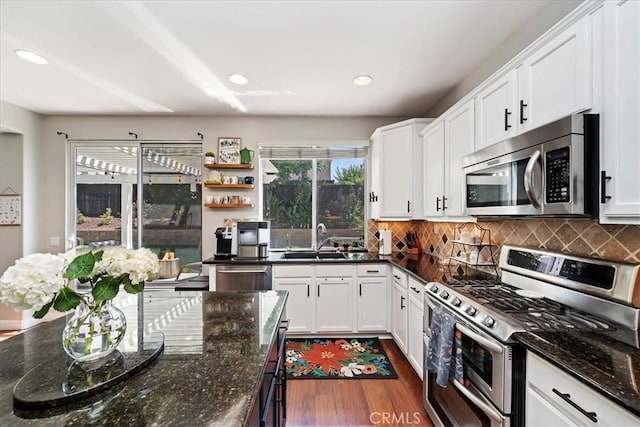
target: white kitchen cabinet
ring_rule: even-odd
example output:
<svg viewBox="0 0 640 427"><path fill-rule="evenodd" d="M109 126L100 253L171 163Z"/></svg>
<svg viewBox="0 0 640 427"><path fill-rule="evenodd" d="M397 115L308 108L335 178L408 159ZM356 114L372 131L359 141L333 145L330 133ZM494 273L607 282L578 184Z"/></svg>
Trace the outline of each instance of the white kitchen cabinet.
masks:
<svg viewBox="0 0 640 427"><path fill-rule="evenodd" d="M288 298L286 304L286 319L290 320L288 332L293 333L311 332L314 330L313 317L315 310L315 286L314 279L310 278L273 278L273 289L278 290L284 290L289 292Z"/></svg>
<svg viewBox="0 0 640 427"><path fill-rule="evenodd" d="M510 71L482 90L476 95L475 100L476 128L475 126L475 148L476 150L513 136L516 134L518 127L515 123L518 119L514 109L517 104L517 73L515 69Z"/></svg>
<svg viewBox="0 0 640 427"><path fill-rule="evenodd" d="M352 292L353 280L350 278L317 278L317 288L316 313L316 332L341 332L353 330L353 315L354 305L352 299Z"/></svg>
<svg viewBox="0 0 640 427"><path fill-rule="evenodd" d="M410 363L420 378L423 378L423 324L424 312L423 295L424 285L412 278L409 278L408 299L408 323L407 346L407 355Z"/></svg>
<svg viewBox="0 0 640 427"><path fill-rule="evenodd" d="M591 57L591 16L585 16L527 57L518 68L518 98L517 113L519 133L525 132L577 112L583 111L591 107L592 72Z"/></svg>
<svg viewBox="0 0 640 427"><path fill-rule="evenodd" d="M398 347L406 354L407 350L408 325L407 288L408 279L406 273L396 267L392 267L392 334Z"/></svg>
<svg viewBox="0 0 640 427"><path fill-rule="evenodd" d="M592 425L617 427L624 426L635 426L640 425L640 418L634 415L570 375L529 351L527 357L527 370L526 411L525 417L527 426L535 427L540 426L573 426Z"/></svg>
<svg viewBox="0 0 640 427"><path fill-rule="evenodd" d="M289 294L286 305L286 318L290 320L288 332L293 333L303 333L313 332L315 328L314 322L314 318L316 299L315 267L311 265L275 265L272 270L273 276L273 289L278 290L287 290Z"/></svg>
<svg viewBox="0 0 640 427"><path fill-rule="evenodd" d="M631 0L604 2L604 45L603 71L604 79L603 102L603 113L601 117L602 136L600 152L601 160L601 190L600 223L619 223L640 224L640 59L640 2Z"/></svg>
<svg viewBox="0 0 640 427"><path fill-rule="evenodd" d="M489 80L479 87L474 95L476 112L475 129L475 146L476 150L552 122L572 114L589 109L592 105L591 16L586 15L562 31L542 45L529 52L516 63L493 80Z"/></svg>
<svg viewBox="0 0 640 427"><path fill-rule="evenodd" d="M388 331L388 326L389 289L388 282L388 267L383 264L363 264L357 266L357 326L356 328L358 332L376 331Z"/></svg>
<svg viewBox="0 0 640 427"><path fill-rule="evenodd" d="M474 151L474 100L469 100L446 113L441 120L427 128L423 133L424 149L424 163L426 170L424 186L425 187L424 216L428 218L447 217L451 218L462 217L464 208L464 177L462 169L462 157Z"/></svg>
<svg viewBox="0 0 640 427"><path fill-rule="evenodd" d="M376 177L372 183L372 193L368 196L371 203L371 214L373 219L400 219L405 220L422 218L422 184L423 180L422 153L422 142L419 132L433 120L429 119L412 119L377 129L371 138L372 150L371 159L372 163L371 174Z"/></svg>

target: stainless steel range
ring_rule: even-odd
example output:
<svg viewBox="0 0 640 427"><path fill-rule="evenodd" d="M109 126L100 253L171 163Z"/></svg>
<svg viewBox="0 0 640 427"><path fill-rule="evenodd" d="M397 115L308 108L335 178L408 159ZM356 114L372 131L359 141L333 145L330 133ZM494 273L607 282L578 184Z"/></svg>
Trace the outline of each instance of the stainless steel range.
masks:
<svg viewBox="0 0 640 427"><path fill-rule="evenodd" d="M443 388L435 385L435 373L429 371L425 377L425 407L437 425L478 425L503 426L524 424L523 412L525 372L524 351L514 339L515 332L544 331L594 332L604 334L640 349L639 331L640 321L640 265L574 256L555 252L504 245L500 256L501 281L479 280L454 280L445 284L432 282L426 286L424 327L425 356L431 339L430 324L433 312L438 306L455 318L456 328L461 334L465 380L463 385L457 381L449 381L449 387Z"/></svg>

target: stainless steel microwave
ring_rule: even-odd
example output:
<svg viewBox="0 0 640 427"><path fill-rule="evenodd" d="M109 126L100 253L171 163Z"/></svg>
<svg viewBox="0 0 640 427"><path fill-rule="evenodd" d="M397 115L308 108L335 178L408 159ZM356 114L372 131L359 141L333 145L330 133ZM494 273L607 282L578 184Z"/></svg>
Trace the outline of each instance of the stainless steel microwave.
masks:
<svg viewBox="0 0 640 427"><path fill-rule="evenodd" d="M557 216L597 217L598 213L599 119L598 114L573 115L518 136L489 146L464 157L462 163L465 179L465 214L476 216Z"/></svg>

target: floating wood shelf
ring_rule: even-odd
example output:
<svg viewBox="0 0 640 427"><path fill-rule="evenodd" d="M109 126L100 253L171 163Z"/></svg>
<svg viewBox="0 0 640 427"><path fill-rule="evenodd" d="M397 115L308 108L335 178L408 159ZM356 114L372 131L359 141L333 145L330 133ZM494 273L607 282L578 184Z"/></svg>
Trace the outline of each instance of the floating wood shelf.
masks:
<svg viewBox="0 0 640 427"><path fill-rule="evenodd" d="M206 188L215 189L253 189L255 185L251 184L208 184L204 183Z"/></svg>
<svg viewBox="0 0 640 427"><path fill-rule="evenodd" d="M225 209L238 208L250 208L254 207L254 204L232 204L230 203L226 204L222 204L208 203L204 205L204 206L208 208L221 208Z"/></svg>
<svg viewBox="0 0 640 427"><path fill-rule="evenodd" d="M208 169L242 169L249 170L253 169L253 164L226 164L216 163L214 164L204 164L204 167Z"/></svg>

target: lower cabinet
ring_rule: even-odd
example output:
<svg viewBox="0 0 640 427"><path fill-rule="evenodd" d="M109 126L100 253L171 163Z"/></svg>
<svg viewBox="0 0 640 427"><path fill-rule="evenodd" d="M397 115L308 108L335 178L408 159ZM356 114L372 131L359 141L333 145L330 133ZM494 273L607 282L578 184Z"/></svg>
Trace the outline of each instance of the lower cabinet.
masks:
<svg viewBox="0 0 640 427"><path fill-rule="evenodd" d="M349 277L335 277L331 278L317 278L316 282L317 288L316 311L316 332L340 332L353 330L353 317L354 305L352 299L352 292L353 280Z"/></svg>
<svg viewBox="0 0 640 427"><path fill-rule="evenodd" d="M275 342L272 345L269 352L269 359L265 368L265 372L259 392L248 425L252 427L280 427L286 425L287 388L286 369L285 365L286 355L286 341L288 321L280 319L279 326Z"/></svg>
<svg viewBox="0 0 640 427"><path fill-rule="evenodd" d="M362 279L358 278L357 328L358 331L384 331L388 330L388 321L387 310L388 294L387 277L381 277L379 278L370 278Z"/></svg>
<svg viewBox="0 0 640 427"><path fill-rule="evenodd" d="M424 307L422 290L424 289L424 286L410 277L409 281L408 298L408 323L407 346L407 356L410 363L420 378L423 378L423 329Z"/></svg>
<svg viewBox="0 0 640 427"><path fill-rule="evenodd" d="M313 323L315 308L315 279L308 275L301 277L289 277L296 274L304 275L309 273L305 270L298 272L291 270L286 267L279 268L274 267L274 273L281 276L273 278L273 289L278 290L287 290L289 294L286 305L286 314L287 318L290 322L289 327L289 332L298 333L313 332L314 327Z"/></svg>
<svg viewBox="0 0 640 427"><path fill-rule="evenodd" d="M635 426L640 425L640 419L565 372L535 354L528 352L527 359L526 420L526 426L555 426L553 427L590 425L607 426Z"/></svg>
<svg viewBox="0 0 640 427"><path fill-rule="evenodd" d="M408 320L407 295L407 290L395 282L392 289L392 334L398 347L406 354L407 352L407 324Z"/></svg>

